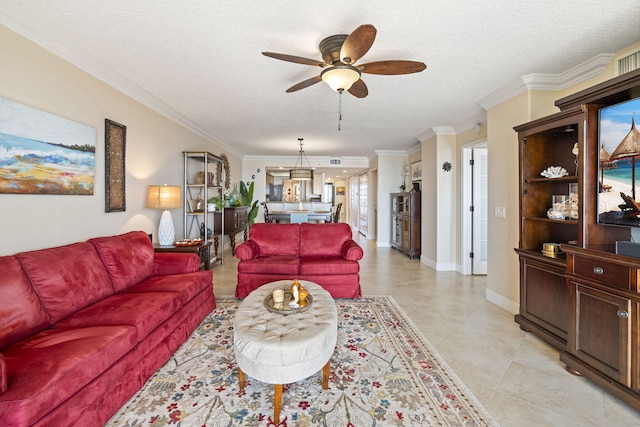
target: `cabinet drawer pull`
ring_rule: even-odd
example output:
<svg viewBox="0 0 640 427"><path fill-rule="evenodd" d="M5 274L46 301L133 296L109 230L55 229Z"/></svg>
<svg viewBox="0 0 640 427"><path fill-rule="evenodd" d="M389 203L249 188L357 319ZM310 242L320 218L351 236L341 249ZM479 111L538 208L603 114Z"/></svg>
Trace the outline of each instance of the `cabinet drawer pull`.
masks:
<svg viewBox="0 0 640 427"><path fill-rule="evenodd" d="M604 273L604 269L601 267L593 267L593 272L596 274L600 275Z"/></svg>
<svg viewBox="0 0 640 427"><path fill-rule="evenodd" d="M625 310L618 310L617 313L618 317L621 318L625 319L629 318L629 313Z"/></svg>

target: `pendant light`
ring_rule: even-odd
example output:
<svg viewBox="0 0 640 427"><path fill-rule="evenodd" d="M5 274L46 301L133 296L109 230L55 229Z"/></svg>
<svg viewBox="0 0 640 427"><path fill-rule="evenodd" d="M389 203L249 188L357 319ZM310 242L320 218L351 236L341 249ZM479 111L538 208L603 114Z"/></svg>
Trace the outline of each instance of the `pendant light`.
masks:
<svg viewBox="0 0 640 427"><path fill-rule="evenodd" d="M306 181L312 179L313 171L309 162L302 148L303 144L302 145L303 138L298 138L299 143L300 147L299 155L294 168L289 171L290 178L291 180ZM303 162L303 158L305 159L308 165L308 168L305 168Z"/></svg>

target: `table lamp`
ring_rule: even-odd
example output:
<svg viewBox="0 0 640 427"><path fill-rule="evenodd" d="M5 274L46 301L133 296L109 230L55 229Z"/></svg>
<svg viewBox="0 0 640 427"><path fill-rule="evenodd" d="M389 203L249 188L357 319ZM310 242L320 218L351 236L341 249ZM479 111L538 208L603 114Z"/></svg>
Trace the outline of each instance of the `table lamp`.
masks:
<svg viewBox="0 0 640 427"><path fill-rule="evenodd" d="M180 186L169 186L165 185L149 185L146 207L156 209L164 209L161 218L158 231L158 241L161 246L166 246L174 244L175 230L172 216L169 210L182 207Z"/></svg>

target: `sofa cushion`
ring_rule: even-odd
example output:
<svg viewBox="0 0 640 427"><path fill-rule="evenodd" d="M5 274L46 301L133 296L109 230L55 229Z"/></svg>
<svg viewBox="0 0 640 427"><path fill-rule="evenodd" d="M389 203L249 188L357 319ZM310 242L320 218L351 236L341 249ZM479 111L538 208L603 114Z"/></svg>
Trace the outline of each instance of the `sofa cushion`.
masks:
<svg viewBox="0 0 640 427"><path fill-rule="evenodd" d="M98 253L110 275L116 292L120 291L147 278L152 276L154 272L154 251L152 243L147 234L141 231L135 231L115 236L95 238L89 240L95 247Z"/></svg>
<svg viewBox="0 0 640 427"><path fill-rule="evenodd" d="M52 409L59 405L119 360L135 346L135 329L129 326L108 326L72 329L54 328L39 333L4 350L9 386L6 392L0 395L0 412L6 425L31 425Z"/></svg>
<svg viewBox="0 0 640 427"><path fill-rule="evenodd" d="M300 257L315 256L336 256L340 257L343 245L347 241L352 239L352 234L350 226L345 223L328 223L322 224L302 223L300 226Z"/></svg>
<svg viewBox="0 0 640 427"><path fill-rule="evenodd" d="M138 342L142 341L149 333L166 320L171 317L181 304L181 294L176 292L150 292L146 293L139 293L117 294L104 299L72 315L60 322L57 326L68 328L75 328L91 326L122 325L135 326L137 333L136 338Z"/></svg>
<svg viewBox="0 0 640 427"><path fill-rule="evenodd" d="M58 247L20 253L15 255L30 280L50 318L51 322L55 324L65 317L81 309L114 293L110 278L93 245L87 242L82 242Z"/></svg>
<svg viewBox="0 0 640 427"><path fill-rule="evenodd" d="M0 257L0 349L47 328L50 324L48 316L17 259L11 256Z"/></svg>
<svg viewBox="0 0 640 427"><path fill-rule="evenodd" d="M339 257L313 256L300 259L300 275L340 275L358 273L359 271L359 263L356 261L349 261Z"/></svg>
<svg viewBox="0 0 640 427"><path fill-rule="evenodd" d="M299 271L299 258L290 256L270 256L266 257L260 257L249 260L243 261L238 264L238 273L274 274L297 275Z"/></svg>
<svg viewBox="0 0 640 427"><path fill-rule="evenodd" d="M259 251L258 256L262 257L275 256L281 256L298 257L300 244L300 224L284 224L262 223L256 223L250 228L249 239L254 241L257 245Z"/></svg>
<svg viewBox="0 0 640 427"><path fill-rule="evenodd" d="M168 252L156 252L154 255L154 265L153 276L172 275L195 272L199 270L202 261L198 255L194 253Z"/></svg>
<svg viewBox="0 0 640 427"><path fill-rule="evenodd" d="M212 282L212 273L209 269L197 272L178 275L159 276L155 276L148 279L123 291L122 294L135 293L164 292L172 292L181 294L181 304L185 304L204 289L209 288L213 293Z"/></svg>

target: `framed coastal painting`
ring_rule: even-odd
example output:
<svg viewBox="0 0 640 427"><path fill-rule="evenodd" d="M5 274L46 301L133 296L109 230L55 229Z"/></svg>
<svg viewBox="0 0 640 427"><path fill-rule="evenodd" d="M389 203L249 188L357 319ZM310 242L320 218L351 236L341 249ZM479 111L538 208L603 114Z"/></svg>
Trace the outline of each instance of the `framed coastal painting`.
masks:
<svg viewBox="0 0 640 427"><path fill-rule="evenodd" d="M345 187L343 186L337 186L336 189L336 195L345 195Z"/></svg>
<svg viewBox="0 0 640 427"><path fill-rule="evenodd" d="M423 162L419 161L411 164L411 180L414 181L421 181L422 177L422 163Z"/></svg>
<svg viewBox="0 0 640 427"><path fill-rule="evenodd" d="M0 98L0 193L13 194L93 195L94 191L96 135L95 128L42 111L7 99Z"/></svg>

